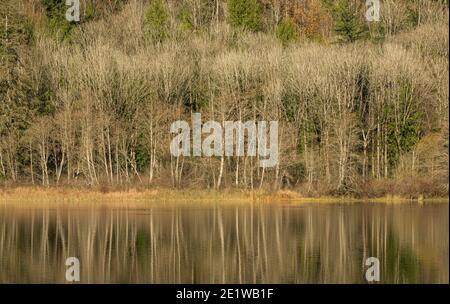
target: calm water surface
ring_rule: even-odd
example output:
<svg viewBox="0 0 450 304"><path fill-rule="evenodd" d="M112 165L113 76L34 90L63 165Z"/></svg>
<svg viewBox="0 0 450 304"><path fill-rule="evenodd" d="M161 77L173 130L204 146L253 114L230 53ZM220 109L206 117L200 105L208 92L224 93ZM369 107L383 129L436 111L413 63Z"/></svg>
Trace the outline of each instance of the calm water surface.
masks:
<svg viewBox="0 0 450 304"><path fill-rule="evenodd" d="M415 204L397 205L363 205L336 205L208 207L163 207L143 209L122 209L102 208L82 209L66 208L34 209L0 208L0 283L65 283L66 257L78 257L81 264L81 283L365 283L365 258L373 256L381 261L381 283L449 283L449 213L448 204L420 205Z"/></svg>

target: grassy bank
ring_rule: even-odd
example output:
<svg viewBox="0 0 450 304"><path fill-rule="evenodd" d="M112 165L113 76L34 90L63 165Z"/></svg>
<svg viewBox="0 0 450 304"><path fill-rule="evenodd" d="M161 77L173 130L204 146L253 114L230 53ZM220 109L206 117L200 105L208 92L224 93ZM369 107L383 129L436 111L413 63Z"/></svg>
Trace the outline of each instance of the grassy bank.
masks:
<svg viewBox="0 0 450 304"><path fill-rule="evenodd" d="M208 190L177 190L164 188L154 189L132 189L121 191L104 192L93 189L54 187L47 188L35 187L16 187L12 188L5 188L0 190L0 203L4 205L23 206L23 207L65 205L80 206L130 207L143 205L151 205L215 204L254 204L297 204L314 203L318 204L337 203L409 203L413 202L422 203L448 203L448 197L425 198L421 197L414 198L391 195L380 197L321 196L317 197L305 197L296 192L282 190L275 192L240 190L233 189L220 191Z"/></svg>

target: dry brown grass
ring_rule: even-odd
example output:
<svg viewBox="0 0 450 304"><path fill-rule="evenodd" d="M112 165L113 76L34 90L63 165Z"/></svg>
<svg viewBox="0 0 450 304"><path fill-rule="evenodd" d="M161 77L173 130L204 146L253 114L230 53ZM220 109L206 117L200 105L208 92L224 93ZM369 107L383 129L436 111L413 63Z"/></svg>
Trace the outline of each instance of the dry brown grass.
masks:
<svg viewBox="0 0 450 304"><path fill-rule="evenodd" d="M364 203L408 203L415 202L422 203L426 202L443 203L448 203L448 197L425 199L421 196L414 199L409 197L388 195L380 197L365 198L324 196L320 197L303 197L297 192L282 190L272 193L261 191L237 191L233 189L226 191L188 190L156 189L141 190L131 189L127 191L114 191L106 193L91 189L28 187L15 187L0 190L0 204L5 207L9 206L17 208L64 207L87 208L97 207L120 208L136 208L153 206L164 207L182 206L213 205L217 204L226 205L253 204L307 204Z"/></svg>

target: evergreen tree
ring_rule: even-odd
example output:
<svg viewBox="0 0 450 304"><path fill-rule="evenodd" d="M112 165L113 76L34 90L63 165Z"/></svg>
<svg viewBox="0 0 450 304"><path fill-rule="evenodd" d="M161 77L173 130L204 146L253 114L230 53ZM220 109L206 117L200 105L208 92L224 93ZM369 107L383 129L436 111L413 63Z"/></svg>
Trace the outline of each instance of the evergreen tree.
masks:
<svg viewBox="0 0 450 304"><path fill-rule="evenodd" d="M192 15L189 9L185 4L180 10L178 17L180 24L181 29L184 31L189 31L193 30L194 26L193 24Z"/></svg>
<svg viewBox="0 0 450 304"><path fill-rule="evenodd" d="M290 43L296 40L297 36L293 23L290 19L284 19L277 27L275 32L278 39L282 42L283 46L287 46Z"/></svg>
<svg viewBox="0 0 450 304"><path fill-rule="evenodd" d="M65 15L67 8L65 0L40 0L44 8L50 30L61 39L64 39L68 37L71 31L75 24L66 20Z"/></svg>
<svg viewBox="0 0 450 304"><path fill-rule="evenodd" d="M357 15L356 10L352 6L349 0L339 0L335 5L333 11L335 22L334 31L337 36L337 40L340 42L354 42L362 37L364 32L363 27Z"/></svg>
<svg viewBox="0 0 450 304"><path fill-rule="evenodd" d="M261 8L258 0L229 0L228 5L229 21L232 26L256 32L256 31L261 30L262 24L262 17Z"/></svg>
<svg viewBox="0 0 450 304"><path fill-rule="evenodd" d="M153 0L149 8L146 13L144 23L144 31L147 38L156 43L161 42L166 39L169 31L168 20L169 17L165 6L162 0Z"/></svg>

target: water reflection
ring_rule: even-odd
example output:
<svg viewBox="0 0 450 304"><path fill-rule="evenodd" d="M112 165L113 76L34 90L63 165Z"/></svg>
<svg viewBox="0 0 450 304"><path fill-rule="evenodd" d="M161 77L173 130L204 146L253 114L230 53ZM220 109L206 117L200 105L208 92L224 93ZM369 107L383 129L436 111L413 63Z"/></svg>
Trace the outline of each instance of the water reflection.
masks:
<svg viewBox="0 0 450 304"><path fill-rule="evenodd" d="M437 205L336 205L289 207L217 207L159 208L124 210L94 208L90 210L62 209L39 209L29 210L6 208L0 210L0 283L19 283L34 282L65 283L65 259L72 256L81 259L81 283L365 283L365 259L370 256L379 257L381 264L381 283L448 283L449 254L448 249L449 229L448 204Z"/></svg>

